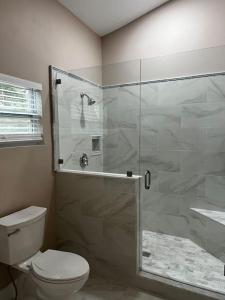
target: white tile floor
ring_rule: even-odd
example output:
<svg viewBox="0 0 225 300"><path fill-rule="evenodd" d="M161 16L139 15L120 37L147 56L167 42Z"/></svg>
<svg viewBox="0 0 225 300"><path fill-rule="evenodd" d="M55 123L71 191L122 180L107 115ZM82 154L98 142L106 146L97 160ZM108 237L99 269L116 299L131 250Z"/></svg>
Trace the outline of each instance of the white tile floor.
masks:
<svg viewBox="0 0 225 300"><path fill-rule="evenodd" d="M143 246L142 250L151 254L149 257L143 256L142 261L142 269L144 271L159 275L176 280L180 282L186 283L213 291L225 294L224 263L210 254L188 239L149 231L143 231Z"/></svg>

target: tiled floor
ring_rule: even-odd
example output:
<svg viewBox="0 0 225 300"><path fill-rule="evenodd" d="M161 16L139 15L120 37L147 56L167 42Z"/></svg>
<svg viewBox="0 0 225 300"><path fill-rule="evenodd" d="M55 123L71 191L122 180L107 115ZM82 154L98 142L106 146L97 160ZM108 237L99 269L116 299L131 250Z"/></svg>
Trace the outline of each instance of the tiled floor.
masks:
<svg viewBox="0 0 225 300"><path fill-rule="evenodd" d="M225 293L224 263L210 254L188 239L182 238L180 237L157 233L149 231L143 231L143 251L150 253L150 257L143 256L142 263L142 268L144 271L174 279L181 282L186 283L222 293Z"/></svg>
<svg viewBox="0 0 225 300"><path fill-rule="evenodd" d="M91 277L81 291L73 297L73 300L165 300L167 299L162 299L151 295L147 293L137 289L128 287L120 284L113 281L108 281L104 279L97 278L93 279Z"/></svg>
<svg viewBox="0 0 225 300"><path fill-rule="evenodd" d="M163 299L149 294L141 290L140 290L126 286L112 280L108 280L101 278L94 277L96 278L90 278L84 286L78 293L73 295L69 300L166 300L168 299ZM37 300L37 298L33 296L33 289L29 284L29 291L25 294L25 298L23 294L23 296L18 299L20 300ZM26 289L28 290L27 286Z"/></svg>

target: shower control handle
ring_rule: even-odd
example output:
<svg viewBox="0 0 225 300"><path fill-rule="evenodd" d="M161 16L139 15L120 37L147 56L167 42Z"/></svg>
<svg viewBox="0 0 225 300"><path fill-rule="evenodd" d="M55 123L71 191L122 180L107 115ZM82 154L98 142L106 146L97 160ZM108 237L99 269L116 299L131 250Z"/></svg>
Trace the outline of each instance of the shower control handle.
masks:
<svg viewBox="0 0 225 300"><path fill-rule="evenodd" d="M82 153L84 154L80 157L80 165L82 168L86 168L84 167L88 166L88 157L86 153Z"/></svg>
<svg viewBox="0 0 225 300"><path fill-rule="evenodd" d="M146 170L145 175L145 189L149 190L151 186L151 172L148 170Z"/></svg>

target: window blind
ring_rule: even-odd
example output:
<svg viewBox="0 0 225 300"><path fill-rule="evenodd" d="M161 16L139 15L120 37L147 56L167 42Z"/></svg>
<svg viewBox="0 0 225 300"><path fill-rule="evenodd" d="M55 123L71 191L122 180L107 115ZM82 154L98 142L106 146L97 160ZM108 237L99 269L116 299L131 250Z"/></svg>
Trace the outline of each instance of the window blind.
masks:
<svg viewBox="0 0 225 300"><path fill-rule="evenodd" d="M32 88L31 81L28 86L24 80L24 86L16 85L14 76L11 84L9 76L7 76L7 80L2 80L0 75L0 143L21 142L39 142L43 140L42 113L42 108L41 89Z"/></svg>

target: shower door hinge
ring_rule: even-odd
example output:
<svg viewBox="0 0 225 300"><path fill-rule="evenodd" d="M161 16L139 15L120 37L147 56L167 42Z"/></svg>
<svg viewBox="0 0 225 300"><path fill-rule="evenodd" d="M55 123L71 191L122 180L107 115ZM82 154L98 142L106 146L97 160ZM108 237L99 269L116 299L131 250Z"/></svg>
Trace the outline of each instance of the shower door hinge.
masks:
<svg viewBox="0 0 225 300"><path fill-rule="evenodd" d="M56 79L55 84L56 82L56 86L57 85L62 83L61 79Z"/></svg>
<svg viewBox="0 0 225 300"><path fill-rule="evenodd" d="M59 158L61 159L58 159L58 163L59 165L64 163L63 159Z"/></svg>

